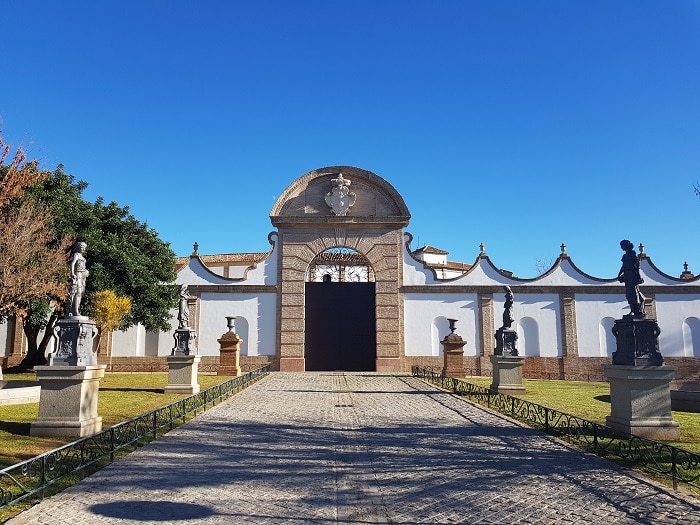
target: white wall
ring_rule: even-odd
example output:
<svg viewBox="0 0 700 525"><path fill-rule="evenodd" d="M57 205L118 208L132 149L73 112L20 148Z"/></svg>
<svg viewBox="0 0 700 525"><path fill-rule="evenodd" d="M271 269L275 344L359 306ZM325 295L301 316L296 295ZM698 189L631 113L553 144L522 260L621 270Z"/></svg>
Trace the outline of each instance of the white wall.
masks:
<svg viewBox="0 0 700 525"><path fill-rule="evenodd" d="M700 294L656 294L657 319L661 332L659 339L659 348L662 356L677 357L683 357L700 356L700 336L697 332L697 328L700 321Z"/></svg>
<svg viewBox="0 0 700 525"><path fill-rule="evenodd" d="M513 328L517 327L519 339L518 346L520 355L538 355L542 357L555 357L561 355L562 340L559 319L560 313L559 296L555 294L533 294L517 293L514 298L513 310L515 321ZM505 294L496 294L493 301L494 315L494 331L502 326L505 298ZM526 340L530 354L526 354L525 349ZM533 340L533 334L537 334L537 341ZM537 349L537 354L531 351L533 347Z"/></svg>
<svg viewBox="0 0 700 525"><path fill-rule="evenodd" d="M464 355L475 356L479 347L477 336L477 294L440 294L408 293L404 297L405 356L419 356L442 355L442 347L439 343L444 337L450 333L447 318L458 319L455 332L465 340Z"/></svg>
<svg viewBox="0 0 700 525"><path fill-rule="evenodd" d="M236 319L235 329L239 336L245 340L242 349L242 355L266 355L271 356L275 354L276 332L276 294L272 293L253 294L249 293L202 293L200 307L200 329L198 335L200 355L219 355L219 344L217 340L227 331L226 316L234 316L243 320ZM240 333L243 329L247 333Z"/></svg>
<svg viewBox="0 0 700 525"><path fill-rule="evenodd" d="M629 313L629 306L624 294L576 294L575 299L578 351L579 357L609 357L616 349L615 339L611 331L614 320L622 318L623 314Z"/></svg>

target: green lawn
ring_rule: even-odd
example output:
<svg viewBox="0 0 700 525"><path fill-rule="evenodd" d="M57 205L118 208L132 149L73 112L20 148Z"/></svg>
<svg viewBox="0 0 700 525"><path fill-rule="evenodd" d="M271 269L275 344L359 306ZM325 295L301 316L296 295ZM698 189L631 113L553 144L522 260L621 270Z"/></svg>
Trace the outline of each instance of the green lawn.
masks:
<svg viewBox="0 0 700 525"><path fill-rule="evenodd" d="M98 402L98 413L103 419L103 427L106 428L177 400L186 396L181 394L163 394L164 389L168 382L168 374L114 374L108 373L100 383L100 392ZM17 405L0 406L0 469L48 451L70 442L76 438L45 438L29 436L30 423L38 418L39 403ZM199 375L198 381L202 390L231 379L227 376ZM5 380L36 379L34 374L5 375Z"/></svg>
<svg viewBox="0 0 700 525"><path fill-rule="evenodd" d="M550 380L530 380L524 379L523 384L527 393L518 397L537 404L586 419L604 425L606 416L610 415L610 404L609 383L604 383ZM700 414L687 412L673 411L673 418L680 424L681 432L681 441L669 443L696 453L700 453ZM491 383L491 378L480 378L472 377L463 380L484 387L489 387Z"/></svg>

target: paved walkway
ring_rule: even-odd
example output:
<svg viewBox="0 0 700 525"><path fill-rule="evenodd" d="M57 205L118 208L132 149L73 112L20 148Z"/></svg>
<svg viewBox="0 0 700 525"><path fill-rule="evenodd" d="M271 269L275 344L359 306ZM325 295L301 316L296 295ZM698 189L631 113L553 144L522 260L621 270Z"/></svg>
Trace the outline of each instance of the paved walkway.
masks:
<svg viewBox="0 0 700 525"><path fill-rule="evenodd" d="M18 516L9 524L215 524L390 523L401 524L486 523L605 523L609 524L642 523L699 523L700 502L683 500L592 455L572 450L533 430L524 428L410 377L335 373L297 374L275 373L156 441Z"/></svg>

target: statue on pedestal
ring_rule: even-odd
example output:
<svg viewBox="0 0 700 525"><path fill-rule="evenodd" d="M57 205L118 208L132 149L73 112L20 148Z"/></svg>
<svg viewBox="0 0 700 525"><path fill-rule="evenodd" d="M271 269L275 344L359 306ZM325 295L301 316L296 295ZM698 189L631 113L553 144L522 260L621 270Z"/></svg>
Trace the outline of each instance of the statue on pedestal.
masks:
<svg viewBox="0 0 700 525"><path fill-rule="evenodd" d="M55 343L55 350L49 356L49 366L92 366L97 365L97 356L93 348L93 341L98 332L96 324L87 317L80 314L80 307L86 288L86 283L89 272L86 267L86 259L84 255L88 245L84 242L77 242L70 262L70 269L71 279L65 318L59 320L53 328Z"/></svg>
<svg viewBox="0 0 700 525"><path fill-rule="evenodd" d="M622 258L622 265L618 275L618 281L625 284L625 294L631 310L630 316L641 317L645 317L644 304L644 298L639 289L638 285L644 283L640 275L639 266L639 260L631 242L625 239L620 242L620 246L625 253Z"/></svg>
<svg viewBox="0 0 700 525"><path fill-rule="evenodd" d="M87 246L86 242L77 242L70 263L71 280L69 293L67 314L66 317L71 316L76 317L80 316L80 304L86 287L86 283L89 272L86 267L86 260L84 256Z"/></svg>
<svg viewBox="0 0 700 525"><path fill-rule="evenodd" d="M182 283L179 290L178 326L173 335L175 342L171 355L192 355L196 353L195 343L197 336L196 331L189 326L189 321L190 317L188 301L190 297L187 285Z"/></svg>
<svg viewBox="0 0 700 525"><path fill-rule="evenodd" d="M182 284L180 287L179 296L179 310L178 314L179 328L184 328L189 327L189 308L188 303L189 295L188 288L186 284Z"/></svg>
<svg viewBox="0 0 700 525"><path fill-rule="evenodd" d="M659 351L658 338L660 330L656 319L648 318L645 313L644 304L645 299L639 289L639 285L643 282L640 272L639 260L632 243L626 239L620 242L620 246L625 253L622 258L622 265L618 275L618 281L625 284L625 295L631 311L620 319L615 320L612 332L616 339L616 350L612 355L612 363L616 365L639 366L663 366L663 358Z"/></svg>
<svg viewBox="0 0 700 525"><path fill-rule="evenodd" d="M503 286L506 293L505 297L503 317L503 326L497 330L495 335L496 343L496 348L493 355L506 356L518 356L518 351L516 345L518 337L517 332L512 327L513 322L515 321L513 309L514 299L514 295L509 286Z"/></svg>

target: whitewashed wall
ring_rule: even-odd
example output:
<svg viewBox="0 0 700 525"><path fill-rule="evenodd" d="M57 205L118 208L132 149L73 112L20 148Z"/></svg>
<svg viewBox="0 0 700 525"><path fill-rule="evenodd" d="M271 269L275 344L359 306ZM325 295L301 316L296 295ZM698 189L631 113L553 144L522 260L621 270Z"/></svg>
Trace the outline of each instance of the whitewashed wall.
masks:
<svg viewBox="0 0 700 525"><path fill-rule="evenodd" d="M226 322L226 316L235 316L235 331L244 341L241 347L241 355L253 356L258 355L275 355L276 333L276 301L277 297L275 293L263 293L259 294L245 293L203 293L201 297L200 310L200 327L198 335L200 355L219 355L219 345L217 341L227 330Z"/></svg>
<svg viewBox="0 0 700 525"><path fill-rule="evenodd" d="M575 296L576 302L576 320L578 351L579 357L610 357L616 349L616 342L611 330L615 319L620 319L622 315L629 312L629 306L624 294L578 294Z"/></svg>
<svg viewBox="0 0 700 525"><path fill-rule="evenodd" d="M461 336L467 343L464 348L465 356L475 356L479 347L477 336L477 294L440 294L408 293L404 298L405 356L437 356L443 354L443 349L439 342L450 333L447 319L452 318L458 320L455 333Z"/></svg>
<svg viewBox="0 0 700 525"><path fill-rule="evenodd" d="M700 294L673 295L669 294L656 294L657 320L661 329L659 340L660 351L663 356L676 357L700 357Z"/></svg>
<svg viewBox="0 0 700 525"><path fill-rule="evenodd" d="M0 324L0 358L9 354L12 348L11 341L11 335L10 331L12 328L11 322L7 321Z"/></svg>
<svg viewBox="0 0 700 525"><path fill-rule="evenodd" d="M519 351L519 355L526 356L555 357L561 355L562 341L559 319L560 312L559 297L555 294L526 294L520 293L515 296L513 308L517 327L518 338L517 347ZM494 331L502 326L505 298L505 294L496 294L493 301L494 307Z"/></svg>

